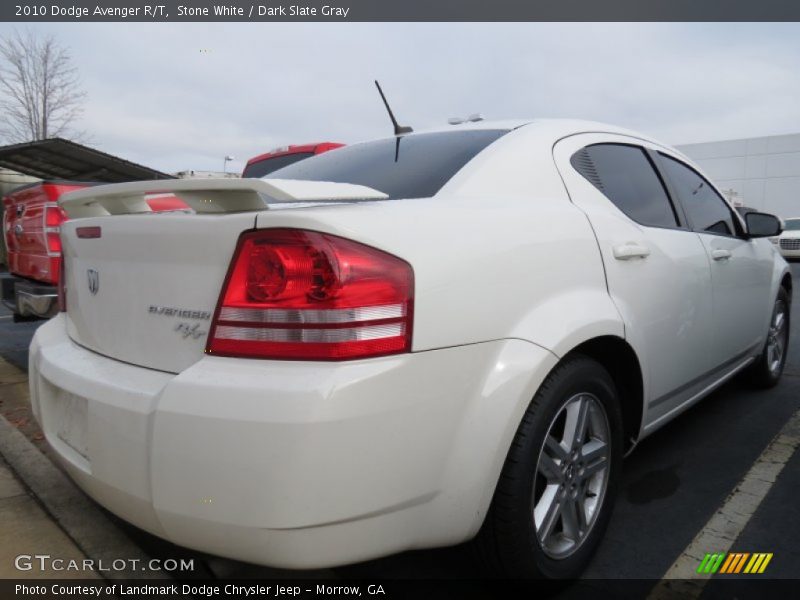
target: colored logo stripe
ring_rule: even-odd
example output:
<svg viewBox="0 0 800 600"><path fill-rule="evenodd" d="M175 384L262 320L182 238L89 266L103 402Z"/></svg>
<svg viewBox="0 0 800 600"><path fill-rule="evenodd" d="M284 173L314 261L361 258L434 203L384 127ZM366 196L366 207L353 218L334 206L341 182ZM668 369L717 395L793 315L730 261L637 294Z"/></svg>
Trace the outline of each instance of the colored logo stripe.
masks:
<svg viewBox="0 0 800 600"><path fill-rule="evenodd" d="M744 573L763 573L767 565L770 561L773 555L772 553L755 553L745 568Z"/></svg>
<svg viewBox="0 0 800 600"><path fill-rule="evenodd" d="M727 573L729 568L730 568L732 562L736 559L738 560L738 555L732 553L730 554L729 554L727 559L723 565L722 566L721 572L723 573Z"/></svg>
<svg viewBox="0 0 800 600"><path fill-rule="evenodd" d="M749 553L741 553L739 560L735 564L735 566L731 572L736 573L740 573L746 561L749 556Z"/></svg>
<svg viewBox="0 0 800 600"><path fill-rule="evenodd" d="M697 574L714 574L718 572L722 574L735 574L742 573L759 574L764 573L767 566L773 557L773 553L707 553L696 570Z"/></svg>
<svg viewBox="0 0 800 600"><path fill-rule="evenodd" d="M719 553L709 554L707 553L697 570L697 573L716 573L722 561L725 557L725 553Z"/></svg>

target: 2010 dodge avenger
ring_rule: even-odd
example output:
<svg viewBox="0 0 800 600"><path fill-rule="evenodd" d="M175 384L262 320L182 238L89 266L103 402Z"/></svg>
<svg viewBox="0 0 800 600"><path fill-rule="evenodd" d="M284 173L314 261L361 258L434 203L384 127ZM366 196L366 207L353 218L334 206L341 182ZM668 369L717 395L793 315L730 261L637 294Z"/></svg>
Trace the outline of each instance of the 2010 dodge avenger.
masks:
<svg viewBox="0 0 800 600"><path fill-rule="evenodd" d="M340 565L410 549L454 544L475 538L487 561L500 573L516 576L572 577L582 571L601 539L611 513L625 452L740 371L762 387L778 383L786 355L792 282L787 265L767 238L782 228L775 216L752 212L741 218L688 158L648 137L611 126L577 121L536 120L527 122L481 122L357 144L295 163L258 180L181 180L109 185L68 193L60 202L71 218L63 227L62 313L37 331L29 353L32 405L50 444L76 482L103 506L147 531L191 548L262 564L298 568ZM195 213L152 213L145 200L150 193L176 193Z"/></svg>

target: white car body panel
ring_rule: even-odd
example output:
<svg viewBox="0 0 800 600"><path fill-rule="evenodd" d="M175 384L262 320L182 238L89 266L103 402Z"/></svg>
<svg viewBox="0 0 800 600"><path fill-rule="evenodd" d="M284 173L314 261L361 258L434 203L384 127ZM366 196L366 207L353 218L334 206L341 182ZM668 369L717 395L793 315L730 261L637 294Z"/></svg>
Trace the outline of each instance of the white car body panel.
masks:
<svg viewBox="0 0 800 600"><path fill-rule="evenodd" d="M54 452L82 488L114 513L155 534L190 547L243 560L284 567L307 568L344 564L409 549L458 543L475 536L487 511L508 449L528 403L560 360L585 342L611 338L632 351L642 369L642 398L628 437L635 441L648 434L752 361L764 342L772 300L789 269L767 241L718 240L687 231L647 229L634 223L568 164L573 151L596 141L625 141L684 157L633 131L578 120L467 124L464 129L514 128L474 157L431 198L383 200L369 187L285 180L223 184L187 190L198 214L137 215L137 197L153 191L154 182L110 190L97 187L65 201L79 216L63 225L68 310L37 330L30 351L30 381L33 409ZM336 234L397 256L413 266L414 316L411 352L378 358L333 362L261 360L204 355L207 329L216 303L241 232L279 226ZM647 259L616 260L615 247L623 245L648 249ZM725 264L714 264L707 255L724 245L733 255ZM78 227L101 227L101 239L78 239ZM93 294L86 283L89 268L100 282ZM749 288L731 298L741 281ZM273 207L279 190L287 196Z"/></svg>
<svg viewBox="0 0 800 600"><path fill-rule="evenodd" d="M746 352L752 353L753 347L760 347L769 318L774 299L771 289L772 271L770 267L774 261L774 250L767 239L752 239L748 240L705 234L698 234L710 258L714 322L713 342L717 348L737 355ZM722 251L721 258L714 258L717 251Z"/></svg>
<svg viewBox="0 0 800 600"><path fill-rule="evenodd" d="M256 219L252 213L209 216L153 213L116 218L98 217L69 220L62 226L63 254L67 263L65 282L68 292L67 332L75 342L100 354L126 362L164 371L178 373L203 357L211 317L240 232L253 227ZM150 306L168 308L176 307L206 313L206 318L197 320L150 312ZM88 226L101 226L101 239L77 239L75 229ZM93 295L87 284L87 272L90 268L98 273L99 290ZM191 324L185 331L175 329L180 323ZM143 227L147 232L146 242L141 235ZM193 334L186 333L197 324Z"/></svg>
<svg viewBox="0 0 800 600"><path fill-rule="evenodd" d="M780 234L777 239L777 244L779 252L786 258L800 258L800 230L789 230L787 229ZM786 221L796 221L799 219L793 218L791 219L786 219ZM788 241L786 243L782 243L783 239Z"/></svg>
<svg viewBox="0 0 800 600"><path fill-rule="evenodd" d="M570 204L562 189L561 196L534 202L519 197L507 200L437 196L433 199L409 200L310 208L299 211L264 212L258 215L257 227L303 227L351 238L359 230L359 240L404 258L414 266L415 294L413 351L421 351L503 338L518 338L530 341L559 354L598 334L623 336L623 324L606 293L601 264L587 219ZM568 249L571 256L582 257L565 265L549 259ZM599 317L587 316L582 307L592 297ZM477 253L474 240L488 237L492 239ZM531 239L526 252L518 252L519 238ZM470 257L454 264L452 256ZM564 314L567 306L574 311Z"/></svg>
<svg viewBox="0 0 800 600"><path fill-rule="evenodd" d="M346 363L315 363L242 360L207 356L177 376L107 359L75 344L66 334L63 314L40 328L31 346L30 375L33 410L57 456L78 484L105 507L146 530L186 546L251 561L298 568L340 564L413 548L458 543L477 533L493 491L484 478L498 476L525 404L518 399L531 396L558 360L554 355L528 342L509 340ZM57 408L67 395L86 403L87 430L63 436ZM72 447L87 447L86 457ZM398 393L386 394L387 384Z"/></svg>

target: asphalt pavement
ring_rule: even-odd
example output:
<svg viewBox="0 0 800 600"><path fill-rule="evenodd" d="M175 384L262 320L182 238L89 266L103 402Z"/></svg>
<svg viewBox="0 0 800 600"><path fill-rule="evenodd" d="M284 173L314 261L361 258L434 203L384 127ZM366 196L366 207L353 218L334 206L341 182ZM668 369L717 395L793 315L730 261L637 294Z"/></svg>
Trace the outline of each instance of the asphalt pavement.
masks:
<svg viewBox="0 0 800 600"><path fill-rule="evenodd" d="M584 577L591 580L660 579L715 514L774 437L800 406L800 287L794 297L790 348L783 380L775 389L763 391L749 389L739 378L733 380L643 442L625 461L621 493L606 537ZM732 546L730 551L775 553L763 578L796 578L800 572L800 463L800 455L794 454ZM464 546L451 549L412 552L330 571L305 573L310 576L379 578L468 577L475 573ZM202 574L223 577L285 577L293 574L212 557L174 546L115 520L151 556L194 556L204 567ZM5 310L0 308L0 357L27 371L27 345L40 322L14 323ZM800 264L791 265L796 282L800 282Z"/></svg>

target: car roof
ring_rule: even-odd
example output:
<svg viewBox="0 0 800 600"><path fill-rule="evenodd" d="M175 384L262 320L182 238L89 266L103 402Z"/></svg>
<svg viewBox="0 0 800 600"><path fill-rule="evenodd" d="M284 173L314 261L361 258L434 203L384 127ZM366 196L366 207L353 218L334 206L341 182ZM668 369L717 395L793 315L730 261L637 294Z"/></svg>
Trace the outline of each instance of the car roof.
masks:
<svg viewBox="0 0 800 600"><path fill-rule="evenodd" d="M522 119L484 120L473 122L467 122L455 125L446 125L423 129L401 136L402 137L435 133L440 133L475 130L502 130L509 131L524 129L526 134L540 138L544 138L554 142L564 137L581 133L606 133L617 134L635 138L667 148L683 156L680 152L643 133L606 123L588 120L561 118L529 118ZM350 145L372 141L380 138L360 141ZM389 139L394 136L387 136L383 139Z"/></svg>
<svg viewBox="0 0 800 600"><path fill-rule="evenodd" d="M553 132L561 137L578 133L594 132L617 133L636 137L656 143L660 143L639 132L606 123L588 120L561 118L531 118L523 119L483 120L475 122L467 122L455 125L448 125L421 130L408 135L464 130L485 130L489 129L504 130L512 130L532 125L535 130Z"/></svg>
<svg viewBox="0 0 800 600"><path fill-rule="evenodd" d="M593 121L574 119L529 119L522 120L486 121L435 129L440 132L475 129L505 129L509 132L496 140L469 162L439 191L440 195L495 197L500 195L525 197L534 188L541 197L564 195L564 185L557 170L553 168L553 148L559 140L579 134L607 134L623 136L634 142L644 142L685 159L680 152L644 134L618 126Z"/></svg>

